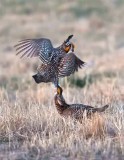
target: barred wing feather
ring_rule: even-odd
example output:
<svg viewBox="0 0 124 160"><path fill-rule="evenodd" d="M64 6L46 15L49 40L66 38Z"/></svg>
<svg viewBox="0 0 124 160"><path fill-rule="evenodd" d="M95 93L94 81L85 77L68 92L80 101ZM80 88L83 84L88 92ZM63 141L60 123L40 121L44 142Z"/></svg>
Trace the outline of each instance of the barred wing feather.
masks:
<svg viewBox="0 0 124 160"><path fill-rule="evenodd" d="M58 72L59 77L62 77L69 76L75 72L76 70L77 72L79 68L82 68L85 64L85 62L84 62L78 58L75 54L71 52L71 53L66 54L62 59L61 58L60 64L58 68L59 71Z"/></svg>
<svg viewBox="0 0 124 160"><path fill-rule="evenodd" d="M41 38L39 39L26 39L21 41L16 45L15 46L17 53L17 55L21 53L22 53L21 58L25 56L30 57L34 57L39 56L40 60L44 63L46 63L50 61L52 57L53 48L52 44L50 40L45 38Z"/></svg>

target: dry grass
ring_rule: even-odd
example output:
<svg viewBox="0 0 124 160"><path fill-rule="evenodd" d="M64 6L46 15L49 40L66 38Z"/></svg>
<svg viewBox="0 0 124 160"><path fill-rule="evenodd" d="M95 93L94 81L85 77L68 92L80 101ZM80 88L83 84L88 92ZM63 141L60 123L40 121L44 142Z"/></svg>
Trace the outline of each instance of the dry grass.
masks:
<svg viewBox="0 0 124 160"><path fill-rule="evenodd" d="M45 160L49 159L88 160L100 160L104 159L109 160L124 159L124 74L123 70L124 66L124 60L123 47L124 41L123 36L124 30L123 26L124 20L122 16L124 13L124 9L123 1L113 2L95 0L93 4L91 0L85 1L82 0L69 2L59 3L55 0L54 2L37 0L36 2L27 0L28 1L1 0L0 5L0 15L1 19L0 32L0 112L0 159L23 160ZM68 103L83 103L99 107L107 103L111 104L109 108L103 115L95 115L91 120L84 118L82 125L70 119L64 119L58 115L53 101L55 90L52 84L46 84L36 85L31 77L34 73L39 62L35 59L29 60L21 60L15 56L14 44L20 39L32 37L49 37L56 46L62 42L68 35L73 33L75 36L73 41L76 45L76 54L84 60L92 62L92 66L81 70L76 74L68 79L61 80L61 85L64 89L64 96Z"/></svg>
<svg viewBox="0 0 124 160"><path fill-rule="evenodd" d="M37 156L43 159L53 157L53 159L80 159L84 158L89 159L107 159L108 157L117 159L123 157L123 152L124 144L123 142L124 120L123 103L120 96L116 96L113 91L110 93L111 97L105 95L98 91L92 93L89 91L94 90L94 86L90 86L90 90L86 89L80 90L80 96L76 88L72 89L68 88L64 90L64 95L68 101L75 102L79 101L88 104L100 106L106 103L110 102L110 107L105 114L100 115L96 115L90 120L85 118L82 124L77 123L70 119L64 119L58 115L54 105L53 100L54 90L52 86L45 85L34 89L30 88L26 91L20 91L18 90L13 93L11 90L10 94L6 89L1 89L0 96L0 102L1 106L0 111L1 114L0 119L0 136L1 146L5 146L4 152L8 157L17 158L31 159L33 155L35 160ZM3 154L3 150L1 150L1 154ZM115 88L114 91L117 93ZM6 148L6 143L8 145Z"/></svg>

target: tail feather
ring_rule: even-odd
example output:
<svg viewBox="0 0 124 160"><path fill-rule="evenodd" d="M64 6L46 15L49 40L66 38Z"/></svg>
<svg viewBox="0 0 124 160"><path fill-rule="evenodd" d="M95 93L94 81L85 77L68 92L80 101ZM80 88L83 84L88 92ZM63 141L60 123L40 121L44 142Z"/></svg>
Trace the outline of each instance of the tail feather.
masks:
<svg viewBox="0 0 124 160"><path fill-rule="evenodd" d="M32 76L34 78L35 82L39 84L40 83L42 82L42 77L37 74L36 74Z"/></svg>
<svg viewBox="0 0 124 160"><path fill-rule="evenodd" d="M96 112L103 112L110 106L108 104L100 108L95 108Z"/></svg>

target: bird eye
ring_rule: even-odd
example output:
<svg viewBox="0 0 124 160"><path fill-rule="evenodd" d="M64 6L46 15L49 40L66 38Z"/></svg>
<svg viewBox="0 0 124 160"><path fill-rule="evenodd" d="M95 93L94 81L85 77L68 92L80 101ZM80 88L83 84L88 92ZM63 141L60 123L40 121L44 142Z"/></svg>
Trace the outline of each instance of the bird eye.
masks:
<svg viewBox="0 0 124 160"><path fill-rule="evenodd" d="M68 42L67 41L66 46L69 46L70 44L70 42Z"/></svg>

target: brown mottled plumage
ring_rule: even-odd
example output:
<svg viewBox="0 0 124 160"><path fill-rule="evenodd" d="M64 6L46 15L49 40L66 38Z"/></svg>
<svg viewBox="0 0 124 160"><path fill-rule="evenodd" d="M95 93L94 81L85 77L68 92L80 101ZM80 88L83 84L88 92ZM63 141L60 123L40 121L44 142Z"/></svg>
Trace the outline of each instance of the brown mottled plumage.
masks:
<svg viewBox="0 0 124 160"><path fill-rule="evenodd" d="M28 39L20 41L20 43L15 46L18 52L17 54L23 53L21 57L25 56L30 57L32 57L39 56L39 57L42 62L42 64L38 67L37 72L38 70L37 74L33 75L33 77L36 83L38 83L45 82L45 83L49 82L53 82L56 87L58 86L59 77L63 77L68 76L76 71L78 71L78 68L81 68L86 63L81 60L73 53L74 49L74 44L70 42L70 40L73 36L74 35L70 35L64 42L62 45L54 49L50 40L45 38L35 39ZM67 52L71 51L72 50L71 54Z"/></svg>
<svg viewBox="0 0 124 160"><path fill-rule="evenodd" d="M70 117L80 121L83 117L84 112L85 112L88 118L92 116L93 114L94 113L99 112L103 112L110 106L106 105L100 108L95 108L91 106L82 104L67 104L62 94L63 91L61 87L59 86L58 85L56 96L55 94L54 100L56 108L59 114L64 117Z"/></svg>

